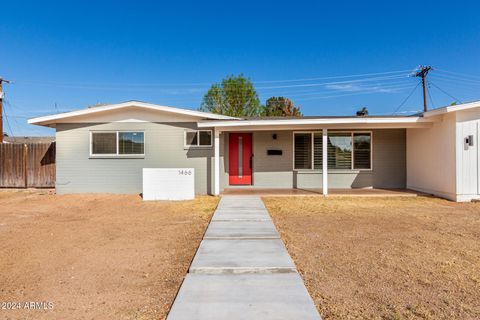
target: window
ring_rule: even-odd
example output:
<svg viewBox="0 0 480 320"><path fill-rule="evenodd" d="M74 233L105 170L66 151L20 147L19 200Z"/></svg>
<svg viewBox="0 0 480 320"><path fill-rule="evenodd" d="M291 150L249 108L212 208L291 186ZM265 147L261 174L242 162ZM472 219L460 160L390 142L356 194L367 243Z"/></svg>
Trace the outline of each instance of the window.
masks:
<svg viewBox="0 0 480 320"><path fill-rule="evenodd" d="M327 148L328 160L328 169L352 169L352 137L351 133L328 133L328 144Z"/></svg>
<svg viewBox="0 0 480 320"><path fill-rule="evenodd" d="M371 132L338 132L332 131L328 133L327 143L328 169L349 170L371 170ZM323 153L322 151L323 145L322 132L296 132L294 135L294 170L322 170Z"/></svg>
<svg viewBox="0 0 480 320"><path fill-rule="evenodd" d="M92 154L116 154L117 145L117 136L116 132L92 132Z"/></svg>
<svg viewBox="0 0 480 320"><path fill-rule="evenodd" d="M185 146L207 147L212 146L212 131L210 130L198 130L196 131L185 131L185 140L184 142Z"/></svg>
<svg viewBox="0 0 480 320"><path fill-rule="evenodd" d="M312 154L312 142L311 133L294 133L294 146L295 144L294 153L294 169L312 169L312 162L311 158Z"/></svg>
<svg viewBox="0 0 480 320"><path fill-rule="evenodd" d="M144 154L144 132L119 132L119 154Z"/></svg>
<svg viewBox="0 0 480 320"><path fill-rule="evenodd" d="M323 163L323 143L322 138L323 140L322 133L320 132L315 132L314 134L313 132L314 138L314 142L313 146L314 152L313 151L314 157L314 169L322 169Z"/></svg>
<svg viewBox="0 0 480 320"><path fill-rule="evenodd" d="M188 146L192 145L197 146L198 144L198 132L194 131L196 132L186 132L186 138L185 145Z"/></svg>
<svg viewBox="0 0 480 320"><path fill-rule="evenodd" d="M303 132L299 133L294 133L294 141L295 145L294 154L294 168L298 170L307 169L322 169L322 132Z"/></svg>
<svg viewBox="0 0 480 320"><path fill-rule="evenodd" d="M91 132L91 156L97 156L102 155L106 156L131 155L144 155L144 132L111 131L109 132Z"/></svg>
<svg viewBox="0 0 480 320"><path fill-rule="evenodd" d="M371 169L371 133L353 133L354 149L354 169Z"/></svg>

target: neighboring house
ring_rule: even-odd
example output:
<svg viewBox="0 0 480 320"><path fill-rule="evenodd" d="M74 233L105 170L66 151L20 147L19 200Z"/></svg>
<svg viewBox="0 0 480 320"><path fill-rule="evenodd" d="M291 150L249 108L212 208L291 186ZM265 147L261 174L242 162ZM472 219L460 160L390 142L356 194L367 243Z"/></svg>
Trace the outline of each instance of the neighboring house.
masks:
<svg viewBox="0 0 480 320"><path fill-rule="evenodd" d="M321 188L326 195L329 188L406 188L426 192L457 201L465 201L480 197L479 184L480 179L478 137L478 125L480 118L480 102L476 102L438 109L414 116L392 116L269 118L243 119L190 110L161 106L135 101L102 106L60 114L30 119L28 123L56 128L57 158L57 172L56 187L58 193L104 192L115 193L142 193L142 168L195 168L195 190L197 194L219 194L227 187L280 188Z"/></svg>

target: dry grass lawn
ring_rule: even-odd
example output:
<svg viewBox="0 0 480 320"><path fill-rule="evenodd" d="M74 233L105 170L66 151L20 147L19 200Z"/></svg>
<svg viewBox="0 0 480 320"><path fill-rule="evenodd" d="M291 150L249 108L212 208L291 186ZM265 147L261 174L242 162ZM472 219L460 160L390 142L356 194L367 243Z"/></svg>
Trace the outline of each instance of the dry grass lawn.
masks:
<svg viewBox="0 0 480 320"><path fill-rule="evenodd" d="M212 197L200 197L193 201L177 202L144 202L137 196L101 195L73 195L59 196L41 192L8 192L2 191L0 197L0 302L53 302L53 310L0 310L0 319L161 319L165 317L198 246L219 199Z"/></svg>
<svg viewBox="0 0 480 320"><path fill-rule="evenodd" d="M280 198L264 198L265 203L317 306L323 319L480 319L480 203L455 203L439 199L422 197L414 198L334 198L324 199L320 197L284 197Z"/></svg>

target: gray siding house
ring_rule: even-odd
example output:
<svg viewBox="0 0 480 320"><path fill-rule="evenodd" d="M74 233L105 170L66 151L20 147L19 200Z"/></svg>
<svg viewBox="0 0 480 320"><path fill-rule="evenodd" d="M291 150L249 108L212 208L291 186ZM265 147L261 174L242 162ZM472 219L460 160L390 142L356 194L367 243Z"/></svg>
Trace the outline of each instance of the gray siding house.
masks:
<svg viewBox="0 0 480 320"><path fill-rule="evenodd" d="M31 119L28 123L56 128L57 168L56 187L58 194L96 192L138 194L142 192L142 168L195 168L195 193L200 194L221 194L225 188L275 188L322 189L326 195L329 188L407 188L407 131L412 130L423 130L432 127L432 121L422 116L393 117L317 117L244 119L184 109L162 106L136 101L129 101L124 103L94 107L76 111Z"/></svg>

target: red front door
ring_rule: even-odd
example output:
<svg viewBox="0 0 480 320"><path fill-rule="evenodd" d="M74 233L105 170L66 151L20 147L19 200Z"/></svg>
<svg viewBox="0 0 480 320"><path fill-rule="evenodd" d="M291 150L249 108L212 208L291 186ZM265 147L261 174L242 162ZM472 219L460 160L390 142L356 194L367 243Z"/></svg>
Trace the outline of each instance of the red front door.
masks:
<svg viewBox="0 0 480 320"><path fill-rule="evenodd" d="M252 185L252 133L229 133L229 185Z"/></svg>

